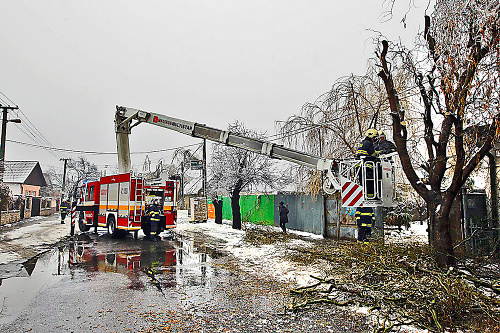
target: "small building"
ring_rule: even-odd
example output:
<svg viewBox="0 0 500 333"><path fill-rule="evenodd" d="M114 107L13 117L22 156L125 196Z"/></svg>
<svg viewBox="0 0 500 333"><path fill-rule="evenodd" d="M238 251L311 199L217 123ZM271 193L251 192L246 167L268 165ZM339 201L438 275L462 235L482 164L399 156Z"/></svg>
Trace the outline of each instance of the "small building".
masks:
<svg viewBox="0 0 500 333"><path fill-rule="evenodd" d="M12 195L17 195L39 197L40 187L47 185L40 166L39 162L35 161L5 161L4 182L8 186L12 192Z"/></svg>

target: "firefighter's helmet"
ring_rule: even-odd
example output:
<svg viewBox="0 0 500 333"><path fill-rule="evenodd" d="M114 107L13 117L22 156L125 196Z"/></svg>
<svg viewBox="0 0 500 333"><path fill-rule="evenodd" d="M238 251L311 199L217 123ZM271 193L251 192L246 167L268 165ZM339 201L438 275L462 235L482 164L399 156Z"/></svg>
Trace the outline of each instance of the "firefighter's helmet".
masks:
<svg viewBox="0 0 500 333"><path fill-rule="evenodd" d="M379 131L378 136L381 137L386 137L386 135L384 131Z"/></svg>
<svg viewBox="0 0 500 333"><path fill-rule="evenodd" d="M365 132L365 136L369 138L373 138L377 137L378 133L379 132L375 129L369 129Z"/></svg>

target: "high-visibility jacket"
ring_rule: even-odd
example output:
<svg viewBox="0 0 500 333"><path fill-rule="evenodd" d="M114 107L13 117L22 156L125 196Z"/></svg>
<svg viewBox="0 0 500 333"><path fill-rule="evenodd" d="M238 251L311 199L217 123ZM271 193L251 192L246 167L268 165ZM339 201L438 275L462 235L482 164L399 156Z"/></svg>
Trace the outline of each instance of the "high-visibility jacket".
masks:
<svg viewBox="0 0 500 333"><path fill-rule="evenodd" d="M366 137L359 146L356 154L356 158L359 159L363 156L368 157L373 157L373 158L378 154L375 150L374 145L371 139L367 137Z"/></svg>
<svg viewBox="0 0 500 333"><path fill-rule="evenodd" d="M62 213L66 213L68 211L69 207L66 203L61 203L60 209Z"/></svg>
<svg viewBox="0 0 500 333"><path fill-rule="evenodd" d="M160 220L160 214L159 209L157 206L153 205L150 209L148 214L150 218L150 222L159 222Z"/></svg>
<svg viewBox="0 0 500 333"><path fill-rule="evenodd" d="M363 227L367 227L371 228L375 222L375 215L372 208L370 207L358 207L356 210L355 214L357 225Z"/></svg>

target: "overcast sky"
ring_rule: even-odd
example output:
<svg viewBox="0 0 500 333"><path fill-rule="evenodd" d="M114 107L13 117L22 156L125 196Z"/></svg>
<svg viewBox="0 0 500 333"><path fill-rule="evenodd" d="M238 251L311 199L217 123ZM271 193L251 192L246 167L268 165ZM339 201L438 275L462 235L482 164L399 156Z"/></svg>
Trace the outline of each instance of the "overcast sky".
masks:
<svg viewBox="0 0 500 333"><path fill-rule="evenodd" d="M155 112L224 129L228 123L238 120L250 128L274 134L276 121L297 114L305 102L312 102L342 76L365 73L367 59L374 56L373 29L394 40L400 38L410 43L423 23L423 15L428 1L416 0L408 16L406 30L400 21L408 7L408 0L397 2L394 19L383 23L384 0L319 1L309 0L247 0L179 1L162 0L134 1L126 0L106 1L45 0L41 1L1 0L0 39L0 91L17 104L36 128L53 147L87 151L116 152L113 118L116 104ZM132 130L130 142L132 152L171 148L197 143L197 139L142 123ZM51 166L63 167L59 157L75 158L83 154L57 153L8 141L6 148L6 160L39 160L44 170ZM25 125L8 123L7 139L34 144L49 145L36 133L36 140L29 132ZM101 167L116 164L116 155L90 155L85 158ZM157 153L148 155L153 162L161 158L170 159L170 153ZM132 155L132 165L142 165L145 155Z"/></svg>

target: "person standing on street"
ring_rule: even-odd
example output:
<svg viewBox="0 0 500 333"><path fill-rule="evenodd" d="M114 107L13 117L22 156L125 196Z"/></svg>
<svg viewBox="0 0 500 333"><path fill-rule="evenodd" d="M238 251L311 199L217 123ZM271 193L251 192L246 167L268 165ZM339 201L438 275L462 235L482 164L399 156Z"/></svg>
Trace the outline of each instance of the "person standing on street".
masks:
<svg viewBox="0 0 500 333"><path fill-rule="evenodd" d="M370 207L357 207L355 214L357 224L358 228L358 242L368 243L368 240L371 235L371 231L372 227L375 222L375 215L373 209Z"/></svg>
<svg viewBox="0 0 500 333"><path fill-rule="evenodd" d="M222 198L220 201L217 197L214 197L212 200L213 206L214 204L215 218L215 223L218 224L222 224L223 206L223 202Z"/></svg>
<svg viewBox="0 0 500 333"><path fill-rule="evenodd" d="M64 221L69 209L69 204L66 200L61 202L60 208L61 224L62 224L66 223Z"/></svg>
<svg viewBox="0 0 500 333"><path fill-rule="evenodd" d="M150 218L150 239L156 242L159 229L160 219L160 212L158 200L154 200L152 205L150 206L149 210L148 215Z"/></svg>
<svg viewBox="0 0 500 333"><path fill-rule="evenodd" d="M285 203L281 201L278 208L279 208L280 222L280 226L282 229L284 234L285 232L286 234L286 223L288 223L288 215L289 211L287 207L283 204Z"/></svg>

